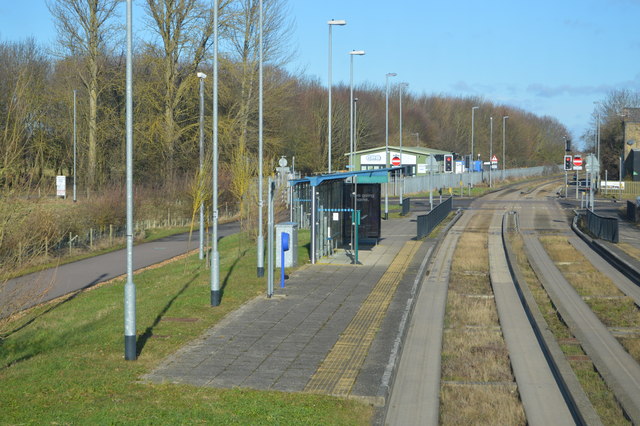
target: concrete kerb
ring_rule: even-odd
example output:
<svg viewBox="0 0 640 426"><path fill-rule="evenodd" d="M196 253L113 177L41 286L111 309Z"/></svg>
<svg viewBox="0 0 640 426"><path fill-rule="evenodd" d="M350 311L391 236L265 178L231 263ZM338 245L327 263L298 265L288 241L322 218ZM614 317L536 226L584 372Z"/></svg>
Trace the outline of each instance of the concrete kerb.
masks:
<svg viewBox="0 0 640 426"><path fill-rule="evenodd" d="M407 325L415 307L415 301L419 294L422 283L426 275L426 268L431 262L433 256L437 251L442 241L448 232L455 224L463 214L463 209L458 209L454 217L437 238L434 246L430 247L427 253L421 263L413 283L409 299L407 300L393 345L390 356L385 369L380 387L376 397L381 409L377 411L374 420L374 424L384 424L386 415L386 403L394 383L397 371L397 366L402 354L403 345L406 337L408 328Z"/></svg>

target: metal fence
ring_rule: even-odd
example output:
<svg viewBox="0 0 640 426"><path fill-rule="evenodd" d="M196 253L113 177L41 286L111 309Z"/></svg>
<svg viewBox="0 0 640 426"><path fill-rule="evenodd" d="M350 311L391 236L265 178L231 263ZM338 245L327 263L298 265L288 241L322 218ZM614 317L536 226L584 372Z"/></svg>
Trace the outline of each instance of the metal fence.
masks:
<svg viewBox="0 0 640 426"><path fill-rule="evenodd" d="M405 195L437 190L441 188L466 188L470 185L475 185L480 183L489 181L489 171L465 173L458 174L450 173L434 173L430 175L418 176L410 176L402 178L391 178L389 185L389 195L396 196L400 194L400 185L403 185ZM502 170L494 170L491 174L491 181L496 182L507 179L528 177L556 173L560 171L560 166L540 166L538 167Z"/></svg>
<svg viewBox="0 0 640 426"><path fill-rule="evenodd" d="M640 182L636 182L624 181L623 184L624 188L620 189L613 186L610 182L614 183L617 187L619 181L613 180L605 181L603 178L600 182L601 186L600 190L602 194L613 195L617 194L622 198L634 198L640 195Z"/></svg>
<svg viewBox="0 0 640 426"><path fill-rule="evenodd" d="M618 243L619 239L618 224L618 219L616 218L600 216L587 209L586 216L586 223L590 233L598 238L615 243Z"/></svg>
<svg viewBox="0 0 640 426"><path fill-rule="evenodd" d="M452 210L452 197L448 197L447 199L437 206L427 214L417 216L417 238L419 239L428 236L435 228Z"/></svg>

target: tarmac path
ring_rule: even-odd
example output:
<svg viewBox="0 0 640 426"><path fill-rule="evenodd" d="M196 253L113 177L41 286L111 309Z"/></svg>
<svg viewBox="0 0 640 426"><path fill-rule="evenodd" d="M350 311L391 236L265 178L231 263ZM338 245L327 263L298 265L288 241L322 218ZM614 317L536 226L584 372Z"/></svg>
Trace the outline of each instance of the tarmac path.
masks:
<svg viewBox="0 0 640 426"><path fill-rule="evenodd" d="M126 273L126 248L108 253L23 276L7 281L0 289L0 318L41 303L49 301L72 292L88 288L99 283L118 277ZM188 252L198 248L199 232L194 230L189 240L189 233L175 235L156 240L152 242L139 244L134 247L133 257L135 270L147 267ZM219 225L219 238L238 232L240 227L238 221Z"/></svg>

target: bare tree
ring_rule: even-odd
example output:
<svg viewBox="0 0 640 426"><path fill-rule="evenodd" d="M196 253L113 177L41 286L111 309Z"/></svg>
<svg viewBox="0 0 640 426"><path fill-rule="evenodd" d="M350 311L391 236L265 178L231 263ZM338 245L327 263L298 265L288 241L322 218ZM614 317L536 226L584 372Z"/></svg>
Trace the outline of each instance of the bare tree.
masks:
<svg viewBox="0 0 640 426"><path fill-rule="evenodd" d="M99 79L101 67L101 59L105 53L108 42L114 34L115 27L111 20L115 15L116 7L120 2L116 0L52 0L46 3L55 21L61 53L77 58L80 64L79 75L83 85L87 90L89 99L88 130L87 182L89 187L95 187L98 144L97 140L98 118L98 101L101 90Z"/></svg>
<svg viewBox="0 0 640 426"><path fill-rule="evenodd" d="M197 85L196 71L205 59L213 35L213 11L208 3L197 0L146 0L146 9L149 19L149 26L159 38L158 42L147 45L151 55L156 58L161 87L156 88L162 103L157 106L160 113L151 125L160 140L166 163L166 178L172 181L176 171L176 153L179 143L189 128L189 123L193 126L194 111L188 112L197 104L188 95L198 93L194 90ZM229 0L224 0L219 3L220 16L224 16ZM220 22L224 25L224 17Z"/></svg>

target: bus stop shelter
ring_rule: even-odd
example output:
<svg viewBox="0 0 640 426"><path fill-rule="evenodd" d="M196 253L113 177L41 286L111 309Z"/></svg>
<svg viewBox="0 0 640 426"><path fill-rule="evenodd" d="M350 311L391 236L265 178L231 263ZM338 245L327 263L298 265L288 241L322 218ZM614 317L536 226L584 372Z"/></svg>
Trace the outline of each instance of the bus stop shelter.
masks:
<svg viewBox="0 0 640 426"><path fill-rule="evenodd" d="M376 242L380 235L380 188L382 183L387 183L389 174L398 168L389 168L364 171L355 171L307 177L289 181L292 190L291 205L291 221L298 222L301 229L311 229L311 263L315 264L319 258L330 255L338 248L346 246L356 250L360 242Z"/></svg>

